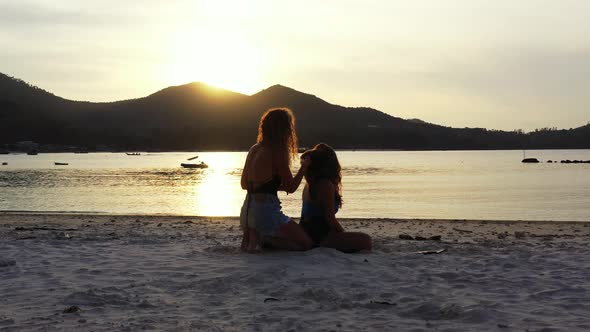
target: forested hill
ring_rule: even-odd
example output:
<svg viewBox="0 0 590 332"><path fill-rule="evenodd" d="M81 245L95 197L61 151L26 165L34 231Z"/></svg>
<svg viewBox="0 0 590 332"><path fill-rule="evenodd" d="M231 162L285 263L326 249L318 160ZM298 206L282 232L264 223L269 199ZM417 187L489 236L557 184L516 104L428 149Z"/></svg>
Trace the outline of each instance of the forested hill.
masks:
<svg viewBox="0 0 590 332"><path fill-rule="evenodd" d="M483 149L590 148L590 125L568 130L544 129L529 133L488 130L481 128L451 128L428 123L416 119L404 120L367 107L353 108L331 104L313 95L300 92L278 84L250 96L212 87L199 83L169 87L143 98L105 103L97 103L67 100L15 78L0 73L0 145L9 145L19 141L33 141L44 144L85 147L91 150L99 145L114 149L141 150L245 150L255 141L258 118L269 107L286 106L293 110L297 118L297 128L301 146L310 146L317 142L326 142L337 148L404 149Z"/></svg>

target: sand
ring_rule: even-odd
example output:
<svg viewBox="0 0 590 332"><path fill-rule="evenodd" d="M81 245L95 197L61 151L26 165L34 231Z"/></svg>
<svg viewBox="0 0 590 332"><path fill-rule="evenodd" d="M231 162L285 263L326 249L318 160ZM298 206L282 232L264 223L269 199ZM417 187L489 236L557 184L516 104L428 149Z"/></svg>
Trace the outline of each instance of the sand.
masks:
<svg viewBox="0 0 590 332"><path fill-rule="evenodd" d="M374 237L374 251L370 253L345 254L331 249L319 248L305 252L267 251L256 256L238 251L240 237L237 218L171 217L163 216L47 215L2 213L0 219L0 331L38 330L43 331L134 331L138 330L261 331L590 331L590 223L420 220L341 220L347 230L365 231ZM401 234L426 237L441 235L442 241L401 240ZM447 249L439 254L422 255L416 251Z"/></svg>

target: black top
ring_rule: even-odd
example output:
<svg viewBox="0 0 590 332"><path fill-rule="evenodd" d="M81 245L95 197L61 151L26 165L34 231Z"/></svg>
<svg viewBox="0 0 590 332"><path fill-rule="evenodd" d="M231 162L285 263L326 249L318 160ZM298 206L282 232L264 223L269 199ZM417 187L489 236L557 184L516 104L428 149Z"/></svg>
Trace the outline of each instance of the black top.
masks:
<svg viewBox="0 0 590 332"><path fill-rule="evenodd" d="M273 175L272 179L262 184L255 188L253 188L253 183L249 181L248 188L248 193L252 194L263 193L271 194L277 196L277 193L279 188L281 184L281 179L279 175Z"/></svg>

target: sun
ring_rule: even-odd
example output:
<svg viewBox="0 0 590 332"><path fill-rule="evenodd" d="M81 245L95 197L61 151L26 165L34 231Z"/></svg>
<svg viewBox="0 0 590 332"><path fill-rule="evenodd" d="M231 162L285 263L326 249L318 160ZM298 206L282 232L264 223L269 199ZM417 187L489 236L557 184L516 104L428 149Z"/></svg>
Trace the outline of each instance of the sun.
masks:
<svg viewBox="0 0 590 332"><path fill-rule="evenodd" d="M169 49L169 60L163 71L163 81L169 85L177 85L197 81L221 88L246 94L252 94L264 88L262 81L264 60L264 56L258 47L239 34L219 31L215 32L208 31L198 32L192 32L188 31L177 35L174 39Z"/></svg>

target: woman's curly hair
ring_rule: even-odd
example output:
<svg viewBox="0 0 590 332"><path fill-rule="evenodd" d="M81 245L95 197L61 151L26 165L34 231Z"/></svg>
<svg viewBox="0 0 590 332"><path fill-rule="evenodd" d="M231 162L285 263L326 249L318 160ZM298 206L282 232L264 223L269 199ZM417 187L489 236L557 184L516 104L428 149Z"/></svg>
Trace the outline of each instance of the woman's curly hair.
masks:
<svg viewBox="0 0 590 332"><path fill-rule="evenodd" d="M287 108L273 108L266 111L261 117L258 128L258 132L257 143L268 146L272 149L274 153L287 159L289 167L291 165L291 161L297 157L298 153L298 141L295 128L295 118L292 111Z"/></svg>

